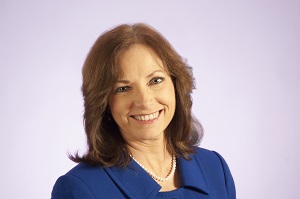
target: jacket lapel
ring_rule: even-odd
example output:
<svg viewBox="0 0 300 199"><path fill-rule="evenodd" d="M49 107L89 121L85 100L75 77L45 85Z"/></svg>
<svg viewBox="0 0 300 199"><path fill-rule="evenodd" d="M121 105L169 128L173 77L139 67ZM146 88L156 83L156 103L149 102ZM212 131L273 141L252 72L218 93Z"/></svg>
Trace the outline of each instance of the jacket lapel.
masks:
<svg viewBox="0 0 300 199"><path fill-rule="evenodd" d="M161 186L154 181L146 172L146 171L141 168L135 161L132 161L128 166L124 168L114 167L105 168L105 169L108 174L112 179L129 198L134 198L138 199L143 198L151 199L155 197L161 188Z"/></svg>
<svg viewBox="0 0 300 199"><path fill-rule="evenodd" d="M146 172L146 171L139 166L134 160L128 166L124 168L115 167L103 168L111 178L126 195L130 198L134 198L138 199L142 198L151 199L155 197L161 188L161 186L154 181ZM180 175L181 187L192 187L203 193L208 195L209 191L209 187L206 181L205 175L201 167L201 165L192 155L191 160L187 160L183 158L177 159L178 167L180 171Z"/></svg>

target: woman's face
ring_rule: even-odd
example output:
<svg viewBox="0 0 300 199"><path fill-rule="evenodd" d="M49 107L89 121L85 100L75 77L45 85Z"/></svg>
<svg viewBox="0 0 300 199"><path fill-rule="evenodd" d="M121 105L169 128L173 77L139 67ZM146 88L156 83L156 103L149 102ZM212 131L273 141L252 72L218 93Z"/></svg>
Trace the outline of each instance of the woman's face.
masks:
<svg viewBox="0 0 300 199"><path fill-rule="evenodd" d="M176 107L174 86L170 76L164 68L162 62L154 52L149 48L143 45L135 44L122 54L121 55L119 61L119 66L121 70L121 73L117 82L114 88L114 93L110 96L109 105L111 113L119 128L122 135L126 141L142 141L163 139L164 135L164 131L169 124L173 117Z"/></svg>

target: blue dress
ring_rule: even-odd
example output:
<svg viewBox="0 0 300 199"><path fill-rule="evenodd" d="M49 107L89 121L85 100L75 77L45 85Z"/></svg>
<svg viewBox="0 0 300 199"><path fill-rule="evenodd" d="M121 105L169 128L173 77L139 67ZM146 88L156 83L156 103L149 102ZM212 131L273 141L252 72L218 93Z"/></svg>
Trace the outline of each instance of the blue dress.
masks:
<svg viewBox="0 0 300 199"><path fill-rule="evenodd" d="M207 150L202 148L198 148L195 154L191 155L191 160L187 160L182 158L177 159L177 163L180 175L180 179L181 187L175 190L167 192L159 192L162 187L153 180L134 160L126 168L110 167L99 167L81 163L76 166L67 173L59 178L54 185L52 192L52 199L98 199L107 198L158 199L192 198L207 199L235 199L236 195L234 182L229 169L224 159L216 152Z"/></svg>

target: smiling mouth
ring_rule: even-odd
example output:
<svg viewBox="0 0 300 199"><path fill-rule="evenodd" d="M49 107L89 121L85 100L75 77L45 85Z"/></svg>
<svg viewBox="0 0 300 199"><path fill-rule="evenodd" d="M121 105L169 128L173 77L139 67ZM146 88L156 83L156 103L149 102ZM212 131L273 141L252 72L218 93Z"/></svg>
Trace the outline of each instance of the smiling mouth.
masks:
<svg viewBox="0 0 300 199"><path fill-rule="evenodd" d="M131 116L134 118L140 121L146 121L153 120L159 117L159 115L161 111L161 110L147 115L137 115Z"/></svg>

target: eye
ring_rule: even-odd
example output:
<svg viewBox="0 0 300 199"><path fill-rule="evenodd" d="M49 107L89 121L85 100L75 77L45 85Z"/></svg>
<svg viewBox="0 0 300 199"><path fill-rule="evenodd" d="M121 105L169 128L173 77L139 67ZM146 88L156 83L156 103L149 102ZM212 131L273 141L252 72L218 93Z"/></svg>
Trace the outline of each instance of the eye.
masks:
<svg viewBox="0 0 300 199"><path fill-rule="evenodd" d="M152 85L159 84L164 81L164 78L162 77L157 77L152 79L151 79L149 83L149 85Z"/></svg>
<svg viewBox="0 0 300 199"><path fill-rule="evenodd" d="M115 91L115 93L124 92L125 92L131 89L130 88L129 86L120 86L122 87L118 87Z"/></svg>

